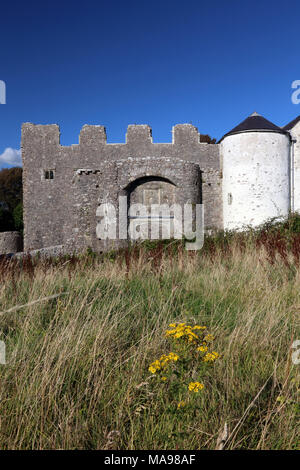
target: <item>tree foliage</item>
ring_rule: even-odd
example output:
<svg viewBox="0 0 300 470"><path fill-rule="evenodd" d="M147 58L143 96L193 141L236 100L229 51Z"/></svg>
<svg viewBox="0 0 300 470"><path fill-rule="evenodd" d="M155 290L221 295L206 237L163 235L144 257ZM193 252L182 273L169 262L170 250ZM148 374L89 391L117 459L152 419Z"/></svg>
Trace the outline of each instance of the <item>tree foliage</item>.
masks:
<svg viewBox="0 0 300 470"><path fill-rule="evenodd" d="M214 144L216 143L216 139L215 138L211 138L210 135L206 134L200 134L200 142L203 143Z"/></svg>
<svg viewBox="0 0 300 470"><path fill-rule="evenodd" d="M14 226L16 230L22 232L23 234L23 206L21 202L14 208L12 216L13 215Z"/></svg>
<svg viewBox="0 0 300 470"><path fill-rule="evenodd" d="M22 168L18 167L14 167L12 168L0 170L0 232L15 230L21 231L23 230L22 197Z"/></svg>
<svg viewBox="0 0 300 470"><path fill-rule="evenodd" d="M15 230L14 222L13 217L10 211L0 208L0 232L3 232Z"/></svg>
<svg viewBox="0 0 300 470"><path fill-rule="evenodd" d="M5 168L0 171L0 201L5 202L8 206L9 210L12 212L17 205L22 201L22 168L18 167L8 168L10 169Z"/></svg>

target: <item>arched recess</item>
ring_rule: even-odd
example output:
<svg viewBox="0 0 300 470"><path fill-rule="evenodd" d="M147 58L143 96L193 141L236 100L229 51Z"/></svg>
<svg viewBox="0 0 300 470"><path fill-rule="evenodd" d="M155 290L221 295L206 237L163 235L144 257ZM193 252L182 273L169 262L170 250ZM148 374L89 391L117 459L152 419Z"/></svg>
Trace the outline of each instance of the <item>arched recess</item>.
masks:
<svg viewBox="0 0 300 470"><path fill-rule="evenodd" d="M128 223L136 223L144 234L142 238L149 238L153 237L153 233L159 233L159 236L154 238L169 238L164 235L168 233L168 230L163 230L168 224L170 227L170 232L172 237L174 213L166 211L163 215L153 215L153 210L151 210L152 205L168 206L171 208L174 203L176 203L176 198L178 187L173 182L166 178L159 176L145 176L137 179L129 184L126 188L127 194L128 208L134 204L142 204L145 208L143 215L130 215L129 211ZM155 232L155 228L156 226L157 232ZM145 235L147 232L148 236Z"/></svg>
<svg viewBox="0 0 300 470"><path fill-rule="evenodd" d="M171 181L166 178L158 176L146 176L137 179L128 185L126 189L127 189L128 199L130 199L130 203L139 203L143 204L147 206L151 204L165 204L163 203L172 204L175 202L176 194L176 185Z"/></svg>

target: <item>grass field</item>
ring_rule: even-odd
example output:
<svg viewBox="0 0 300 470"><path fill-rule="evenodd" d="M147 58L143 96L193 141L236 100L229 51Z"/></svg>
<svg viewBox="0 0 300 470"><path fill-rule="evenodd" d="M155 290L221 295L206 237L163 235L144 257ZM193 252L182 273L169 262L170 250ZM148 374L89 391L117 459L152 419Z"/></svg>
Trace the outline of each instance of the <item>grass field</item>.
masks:
<svg viewBox="0 0 300 470"><path fill-rule="evenodd" d="M2 260L0 268L0 339L6 343L6 365L0 365L0 449L168 449L299 449L299 366L293 363L291 346L296 339L300 339L299 325L300 297L300 237L299 232L280 227L263 229L259 234L235 234L207 239L202 251L194 253L185 251L180 244L144 246L129 251L101 256L89 254L76 258L32 262L29 258L22 263ZM182 362L180 378L171 368L165 381L147 369L154 360L173 349L164 333L174 321L207 326L207 331L215 337L211 347L222 356L198 370L196 363ZM205 388L196 393L188 392L188 383L199 379ZM179 400L185 400L186 406L178 407ZM182 379L181 388L175 384ZM40 300L58 294L55 298Z"/></svg>

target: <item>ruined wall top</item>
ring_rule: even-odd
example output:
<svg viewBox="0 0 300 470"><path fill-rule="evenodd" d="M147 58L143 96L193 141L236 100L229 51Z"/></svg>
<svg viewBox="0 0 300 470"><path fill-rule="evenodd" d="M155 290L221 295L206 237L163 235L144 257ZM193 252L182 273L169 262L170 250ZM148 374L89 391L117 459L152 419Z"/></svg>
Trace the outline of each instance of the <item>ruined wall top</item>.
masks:
<svg viewBox="0 0 300 470"><path fill-rule="evenodd" d="M60 129L58 124L43 125L30 123L27 122L22 125L22 139L37 139L44 140L55 145L60 145ZM79 136L79 145L101 145L105 144L112 145L124 145L124 143L107 143L107 135L105 126L99 125L84 125L81 130ZM196 144L207 145L206 143L200 142L200 134L197 128L191 124L178 124L172 127L172 142L166 142L166 144ZM160 145L158 143L153 142L152 133L152 129L149 125L141 124L128 125L125 140L125 144L129 144L146 143Z"/></svg>
<svg viewBox="0 0 300 470"><path fill-rule="evenodd" d="M79 143L68 146L60 145L60 130L58 125L36 125L29 122L22 125L22 155L24 168L42 167L53 166L80 168L86 165L91 166L98 165L100 161L108 160L113 161L127 159L131 157L136 158L148 157L161 158L179 158L186 161L192 161L199 164L203 168L212 168L216 169L220 168L219 144L209 144L200 142L200 134L195 126L188 124L177 124L172 129L172 140L168 143L157 143L153 142L151 126L145 125L129 125L127 131L124 143L108 143L105 126L98 125L84 125L80 131Z"/></svg>

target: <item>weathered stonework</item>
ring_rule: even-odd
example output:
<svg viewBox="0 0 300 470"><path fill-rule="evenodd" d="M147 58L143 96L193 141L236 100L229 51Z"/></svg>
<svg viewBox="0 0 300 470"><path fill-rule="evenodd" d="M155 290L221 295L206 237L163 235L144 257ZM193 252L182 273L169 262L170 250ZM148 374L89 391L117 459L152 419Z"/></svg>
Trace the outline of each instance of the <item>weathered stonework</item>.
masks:
<svg viewBox="0 0 300 470"><path fill-rule="evenodd" d="M0 255L3 254L13 253L21 251L22 247L22 242L20 233L16 231L12 231L10 232L1 232L0 235Z"/></svg>
<svg viewBox="0 0 300 470"><path fill-rule="evenodd" d="M125 196L135 202L141 202L140 187L146 195L158 190L167 203L172 201L182 205L188 202L204 204L204 222L207 227L222 228L222 209L219 146L200 143L200 135L195 127L188 124L178 125L173 128L172 143L157 144L152 142L151 128L145 125L134 125L128 127L125 144L107 144L105 128L101 126L84 126L81 131L78 144L67 147L61 146L58 125L41 126L25 123L22 130L23 187L25 236L24 243L25 250L32 250L55 245L65 245L71 250L80 250L90 247L96 251L100 251L116 246L124 246L124 241L117 240L110 243L98 239L96 235L97 219L96 215L97 207L103 202L112 203L118 207L118 196Z"/></svg>

